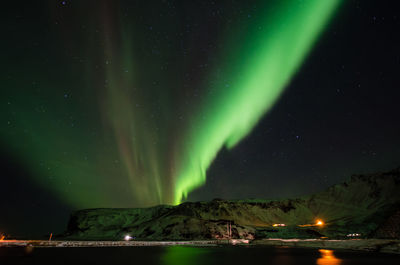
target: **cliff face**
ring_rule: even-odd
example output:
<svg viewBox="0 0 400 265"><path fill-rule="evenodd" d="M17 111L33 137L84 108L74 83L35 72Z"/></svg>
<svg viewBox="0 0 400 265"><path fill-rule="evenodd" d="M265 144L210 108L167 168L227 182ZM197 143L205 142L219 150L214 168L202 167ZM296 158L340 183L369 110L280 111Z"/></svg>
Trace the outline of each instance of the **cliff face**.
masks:
<svg viewBox="0 0 400 265"><path fill-rule="evenodd" d="M347 182L333 186L322 192L308 196L295 199L277 200L258 200L228 201L216 199L210 202L188 202L175 206L162 205L150 208L126 209L91 209L74 212L71 216L65 235L70 238L81 239L120 239L128 234L138 239L157 240L184 240L226 238L230 235L234 238L240 238L287 237L308 238L325 236L332 237L343 237L351 233L357 233L364 237L390 237L399 238L400 180L400 168L389 172L370 175L355 175ZM322 226L309 226L299 227L298 225L314 224L317 219L322 219L326 224ZM285 224L285 227L271 227L277 223Z"/></svg>

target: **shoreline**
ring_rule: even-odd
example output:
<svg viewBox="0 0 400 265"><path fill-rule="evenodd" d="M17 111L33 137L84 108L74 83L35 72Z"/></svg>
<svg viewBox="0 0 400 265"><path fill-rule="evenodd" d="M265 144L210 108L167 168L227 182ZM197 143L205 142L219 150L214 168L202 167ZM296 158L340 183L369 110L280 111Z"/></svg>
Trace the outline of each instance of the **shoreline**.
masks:
<svg viewBox="0 0 400 265"><path fill-rule="evenodd" d="M396 254L400 254L400 240L382 239L356 239L338 240L316 239L289 239L271 238L269 239L262 239L251 241L238 239L224 240L204 240L182 241L67 241L55 240L51 241L47 240L6 240L0 241L0 247L41 247L45 248L58 247L126 247L149 246L171 246L175 245L198 246L242 245L251 246L289 247L298 248L318 248L338 250L364 251Z"/></svg>
<svg viewBox="0 0 400 265"><path fill-rule="evenodd" d="M198 246L209 245L218 245L219 243L215 240L204 240L182 241L134 241L136 240L128 241L94 241L96 240L89 241L67 240L8 240L0 241L0 247L60 247L123 247L146 246L161 246L184 245Z"/></svg>
<svg viewBox="0 0 400 265"><path fill-rule="evenodd" d="M297 248L319 248L337 250L343 250L375 252L396 254L400 254L400 240L396 239L354 239L338 240L330 239L332 240L324 239L286 239L273 238L269 239L254 240L251 244L253 245L266 246L292 247Z"/></svg>

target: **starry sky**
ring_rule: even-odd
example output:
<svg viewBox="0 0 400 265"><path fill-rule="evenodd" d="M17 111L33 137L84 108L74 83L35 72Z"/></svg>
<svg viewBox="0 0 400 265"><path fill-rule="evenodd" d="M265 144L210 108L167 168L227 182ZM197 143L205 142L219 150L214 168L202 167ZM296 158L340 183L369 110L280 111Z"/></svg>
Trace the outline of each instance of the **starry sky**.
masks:
<svg viewBox="0 0 400 265"><path fill-rule="evenodd" d="M227 199L263 198L268 199L293 197L318 191L344 180L352 174L388 170L400 166L399 79L400 60L399 19L392 1L319 0L255 1L106 1L51 0L47 1L11 1L2 8L3 36L0 46L2 54L0 120L1 189L2 193L0 231L21 236L35 236L62 231L72 210L97 207L138 207L222 198Z"/></svg>

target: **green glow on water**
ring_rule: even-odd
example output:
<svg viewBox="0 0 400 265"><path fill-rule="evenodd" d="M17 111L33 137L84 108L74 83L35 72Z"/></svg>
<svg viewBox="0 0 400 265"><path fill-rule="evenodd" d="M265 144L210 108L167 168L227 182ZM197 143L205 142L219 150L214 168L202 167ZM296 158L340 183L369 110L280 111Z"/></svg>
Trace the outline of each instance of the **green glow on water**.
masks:
<svg viewBox="0 0 400 265"><path fill-rule="evenodd" d="M201 264L209 264L212 260L206 255L213 251L207 248L203 248L186 246L171 246L166 248L165 247L165 252L161 259L162 264L167 265L185 265L194 264L192 265Z"/></svg>

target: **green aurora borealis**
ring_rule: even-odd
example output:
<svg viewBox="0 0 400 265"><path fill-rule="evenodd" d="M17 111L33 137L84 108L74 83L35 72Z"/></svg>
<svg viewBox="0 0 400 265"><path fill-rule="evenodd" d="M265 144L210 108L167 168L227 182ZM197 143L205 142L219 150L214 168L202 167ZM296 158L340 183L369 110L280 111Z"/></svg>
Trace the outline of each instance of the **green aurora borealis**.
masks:
<svg viewBox="0 0 400 265"><path fill-rule="evenodd" d="M192 191L205 183L207 170L222 148L231 149L242 140L272 107L303 62L339 5L339 0L313 0L301 1L273 1L258 9L251 20L238 22L232 27L217 26L211 30L215 47L209 53L212 58L204 69L191 72L192 78L184 78L194 59L177 56L170 51L182 44L173 38L179 22L165 18L156 25L170 36L161 41L152 35L146 35L138 25L139 17L129 20L115 3L104 1L87 17L82 13L74 14L91 32L83 33L59 29L58 23L52 30L60 32L58 44L26 63L32 70L20 80L6 81L11 90L8 104L1 109L2 117L9 126L1 131L2 142L6 149L22 160L36 182L70 205L77 207L140 207L161 204L179 204ZM62 70L46 66L48 62L57 63ZM151 48L149 55L145 52L150 42L158 48ZM65 80L60 79L65 69L69 69ZM63 56L51 56L62 50ZM47 97L42 96L42 90L46 90ZM154 26L147 26L152 32Z"/></svg>
<svg viewBox="0 0 400 265"><path fill-rule="evenodd" d="M223 147L232 148L249 133L258 121L273 105L302 62L332 13L339 1L317 1L286 2L271 14L266 13L257 26L253 25L256 29L247 40L248 44L223 59L222 72L218 77L214 77L217 81L211 85L217 91L207 100L207 104L196 115L185 144L185 159L177 179L174 202L179 203L190 191L203 184L206 179L206 171L219 151Z"/></svg>

